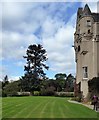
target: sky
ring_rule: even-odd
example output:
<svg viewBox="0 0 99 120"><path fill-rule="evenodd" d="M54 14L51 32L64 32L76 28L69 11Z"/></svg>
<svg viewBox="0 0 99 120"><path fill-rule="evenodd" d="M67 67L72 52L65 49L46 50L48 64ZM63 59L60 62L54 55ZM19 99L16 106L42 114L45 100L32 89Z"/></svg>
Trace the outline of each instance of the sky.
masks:
<svg viewBox="0 0 99 120"><path fill-rule="evenodd" d="M34 44L42 44L43 48L46 49L48 59L46 63L49 67L49 71L45 70L45 72L49 78L54 78L55 74L60 73L72 74L74 75L76 74L76 70L75 57L74 49L72 46L74 43L74 35L76 23L77 11L79 7L83 7L87 3L89 6L92 12L97 12L97 2L82 1L78 2L74 0L76 2L70 2L66 1L60 2L55 0L51 2L47 1L47 2L43 1L33 2L29 0L31 2L29 2L22 0L20 2L5 0L4 1L0 3L0 9L1 7L0 14L0 42L0 56L1 54L0 61L0 79L2 79L6 74L10 80L16 80L20 77L24 75L24 65L26 64L26 60L22 56L26 55L26 51L29 45Z"/></svg>

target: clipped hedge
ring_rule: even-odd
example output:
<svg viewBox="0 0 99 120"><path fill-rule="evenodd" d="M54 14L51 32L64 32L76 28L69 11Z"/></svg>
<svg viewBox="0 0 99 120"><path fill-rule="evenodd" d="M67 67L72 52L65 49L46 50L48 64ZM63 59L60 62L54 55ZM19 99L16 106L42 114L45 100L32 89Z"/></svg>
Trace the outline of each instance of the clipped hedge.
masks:
<svg viewBox="0 0 99 120"><path fill-rule="evenodd" d="M56 92L55 95L57 97L74 97L74 92Z"/></svg>
<svg viewBox="0 0 99 120"><path fill-rule="evenodd" d="M17 92L17 95L15 96L30 96L32 94L29 92Z"/></svg>
<svg viewBox="0 0 99 120"><path fill-rule="evenodd" d="M38 91L34 91L33 94L33 96L40 96L40 92Z"/></svg>
<svg viewBox="0 0 99 120"><path fill-rule="evenodd" d="M43 90L42 90L40 94L42 96L54 96L55 95L55 91L51 90L45 90L47 89Z"/></svg>

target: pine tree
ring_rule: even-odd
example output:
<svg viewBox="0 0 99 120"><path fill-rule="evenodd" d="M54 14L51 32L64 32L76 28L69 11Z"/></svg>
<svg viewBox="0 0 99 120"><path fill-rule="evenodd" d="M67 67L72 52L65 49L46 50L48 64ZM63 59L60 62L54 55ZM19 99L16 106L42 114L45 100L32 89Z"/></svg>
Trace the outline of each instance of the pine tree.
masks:
<svg viewBox="0 0 99 120"><path fill-rule="evenodd" d="M23 57L27 60L27 63L24 67L24 69L26 72L24 76L23 75L23 80L24 80L26 84L25 83L26 88L30 88L32 90L37 87L39 87L40 81L40 79L44 79L46 76L46 74L44 72L44 68L48 70L49 67L43 62L47 61L48 58L47 57L46 50L41 46L43 45L37 44L39 45L34 44L32 45L30 45L27 50L26 52L26 56Z"/></svg>

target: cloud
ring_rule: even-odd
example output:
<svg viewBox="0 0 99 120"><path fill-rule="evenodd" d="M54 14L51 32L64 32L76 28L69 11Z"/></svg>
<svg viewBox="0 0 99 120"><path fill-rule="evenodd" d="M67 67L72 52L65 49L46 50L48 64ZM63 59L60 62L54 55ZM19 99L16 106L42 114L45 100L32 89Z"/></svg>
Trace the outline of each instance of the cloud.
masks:
<svg viewBox="0 0 99 120"><path fill-rule="evenodd" d="M78 0L2 0L0 1L7 2L79 2ZM99 0L80 0L80 2L93 2L97 2Z"/></svg>
<svg viewBox="0 0 99 120"><path fill-rule="evenodd" d="M48 58L48 62L47 62L50 68L49 71L62 72L69 72L74 73L75 71L74 55L74 51L72 47L75 27L76 14L73 10L72 12L67 14L68 11L74 8L73 3L16 3L3 3L3 17L2 15L3 20L2 43L2 49L3 55L2 57L4 61L13 61L12 62L12 65L13 65L20 68L24 64L23 59L23 55L25 55L27 48L30 44L40 43L44 45L42 46L47 50ZM14 74L10 74L11 77ZM10 67L11 63L9 62ZM16 69L15 67L14 70Z"/></svg>
<svg viewBox="0 0 99 120"><path fill-rule="evenodd" d="M50 64L50 68L52 71L61 72L74 72L73 69L75 68L74 57L74 51L72 47L73 42L74 30L75 30L73 24L72 24L75 18L75 15L73 15L70 20L71 22L66 23L68 24L64 24L60 27L58 27L57 31L54 36L53 36L49 38L49 37L45 39L43 39L43 43L45 48L47 49L49 64Z"/></svg>
<svg viewBox="0 0 99 120"><path fill-rule="evenodd" d="M10 82L16 81L20 79L20 76L11 76L8 78Z"/></svg>
<svg viewBox="0 0 99 120"><path fill-rule="evenodd" d="M25 61L18 61L14 63L15 65L19 67L23 67L25 65Z"/></svg>
<svg viewBox="0 0 99 120"><path fill-rule="evenodd" d="M28 17L28 13L30 9L31 10L32 5L29 3L25 3L15 2L17 3L11 2L3 2L2 5L2 21L3 31L7 30L9 31L13 31L11 30L15 31L19 31L20 29L21 33L23 29L24 31L24 27L23 28L22 30L22 26L24 26L26 26L28 30L28 27L26 25L27 22L26 21Z"/></svg>
<svg viewBox="0 0 99 120"><path fill-rule="evenodd" d="M90 7L91 12L97 12L97 1L92 1L92 2L85 0L87 1L82 2L82 5L80 6L84 7L86 3L87 5L88 3L89 9Z"/></svg>
<svg viewBox="0 0 99 120"><path fill-rule="evenodd" d="M22 59L23 55L25 55L26 50L29 44L34 43L32 44L37 43L38 39L35 35L31 34L21 34L17 32L3 32L2 37L2 41L3 39L2 44L2 50L3 52L2 57L5 59L9 58L14 59L12 58L17 59Z"/></svg>

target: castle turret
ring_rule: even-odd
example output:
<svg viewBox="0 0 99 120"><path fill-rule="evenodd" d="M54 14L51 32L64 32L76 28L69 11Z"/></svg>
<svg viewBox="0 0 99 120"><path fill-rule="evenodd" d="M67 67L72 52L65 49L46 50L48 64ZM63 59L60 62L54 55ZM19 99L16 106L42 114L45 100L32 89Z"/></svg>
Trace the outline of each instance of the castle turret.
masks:
<svg viewBox="0 0 99 120"><path fill-rule="evenodd" d="M80 91L84 93L82 94L86 97L88 93L88 81L94 77L98 77L99 75L99 43L99 13L92 13L88 5L86 4L84 8L78 8L77 17L76 28L74 42L75 53L76 69L76 83L80 85Z"/></svg>
<svg viewBox="0 0 99 120"><path fill-rule="evenodd" d="M83 11L83 15L91 15L91 11L88 5L86 4Z"/></svg>

